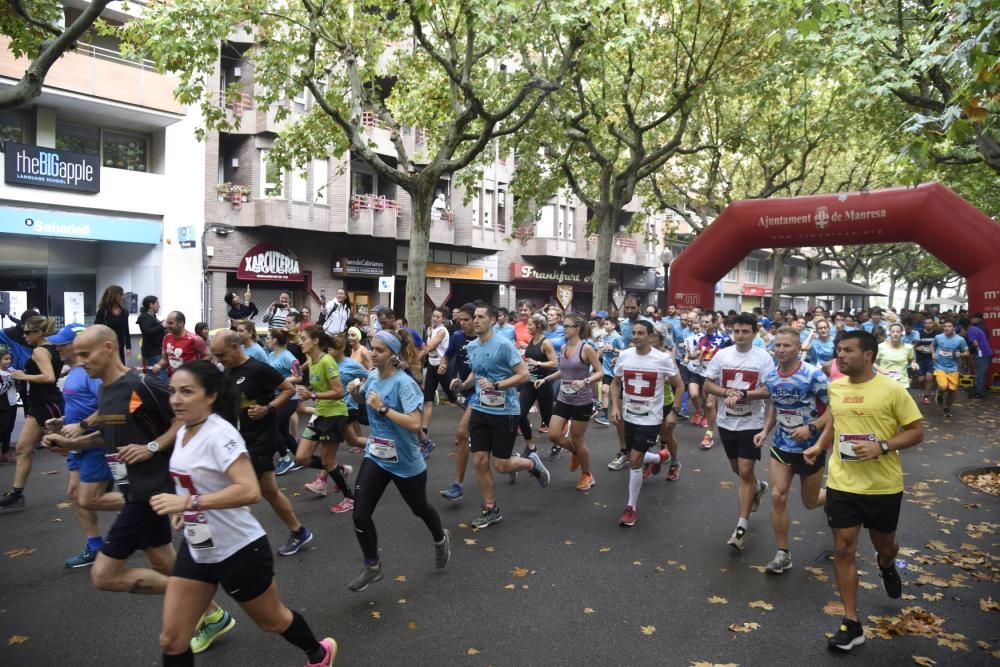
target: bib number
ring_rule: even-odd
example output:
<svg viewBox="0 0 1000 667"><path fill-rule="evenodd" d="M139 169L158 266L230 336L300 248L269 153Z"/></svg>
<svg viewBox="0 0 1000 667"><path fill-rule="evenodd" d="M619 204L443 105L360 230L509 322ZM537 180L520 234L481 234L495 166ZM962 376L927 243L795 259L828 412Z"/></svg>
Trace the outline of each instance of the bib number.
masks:
<svg viewBox="0 0 1000 667"><path fill-rule="evenodd" d="M777 418L781 427L787 430L791 430L804 425L804 418L798 410L782 409L777 409Z"/></svg>
<svg viewBox="0 0 1000 667"><path fill-rule="evenodd" d="M110 453L105 455L105 458L114 480L117 483L127 483L127 467L125 463L119 461L117 453Z"/></svg>
<svg viewBox="0 0 1000 667"><path fill-rule="evenodd" d="M649 414L651 409L650 402L648 399L639 399L625 394L625 412L628 414L638 416L645 416Z"/></svg>
<svg viewBox="0 0 1000 667"><path fill-rule="evenodd" d="M560 384L560 393L568 396L572 396L577 394L579 390L572 386L570 382Z"/></svg>
<svg viewBox="0 0 1000 667"><path fill-rule="evenodd" d="M749 400L741 399L732 407L726 406L727 415L735 417L743 417L751 415L751 406Z"/></svg>
<svg viewBox="0 0 1000 667"><path fill-rule="evenodd" d="M372 456L386 463L398 463L398 457L397 450L393 440L374 436L369 439L368 453Z"/></svg>
<svg viewBox="0 0 1000 667"><path fill-rule="evenodd" d="M506 406L506 392L501 390L487 389L480 390L480 404L485 407L504 409Z"/></svg>
<svg viewBox="0 0 1000 667"><path fill-rule="evenodd" d="M183 515L184 529L184 537L189 547L194 550L201 550L214 548L214 544L211 529L207 523L206 515L201 512L185 512Z"/></svg>
<svg viewBox="0 0 1000 667"><path fill-rule="evenodd" d="M954 355L952 350L939 350L939 353L941 357L946 358L950 358Z"/></svg>
<svg viewBox="0 0 1000 667"><path fill-rule="evenodd" d="M842 434L838 436L838 446L842 462L855 462L860 460L854 452L853 448L855 444L872 443L876 443L877 439L874 433L869 433L865 434Z"/></svg>

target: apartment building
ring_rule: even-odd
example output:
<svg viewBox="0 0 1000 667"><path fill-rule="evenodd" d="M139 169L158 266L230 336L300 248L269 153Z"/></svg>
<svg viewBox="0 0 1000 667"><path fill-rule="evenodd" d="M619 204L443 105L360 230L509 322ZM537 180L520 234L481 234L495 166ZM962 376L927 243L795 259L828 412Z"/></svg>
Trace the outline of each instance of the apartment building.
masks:
<svg viewBox="0 0 1000 667"><path fill-rule="evenodd" d="M4 154L0 192L0 291L9 293L10 313L18 315L30 305L61 321L92 321L104 287L117 283L140 301L146 294L157 294L165 308L186 310L196 319L201 307L201 240L204 212L198 195L203 189L204 150L193 133L201 120L174 100L175 79L155 73L149 62L123 59L113 39L90 34L51 68L41 94L19 108L0 111L0 133ZM0 86L11 86L23 73L29 62L11 56L6 38L0 37ZM120 8L103 14L109 23L124 22L131 17ZM66 3L67 24L80 13L77 3Z"/></svg>

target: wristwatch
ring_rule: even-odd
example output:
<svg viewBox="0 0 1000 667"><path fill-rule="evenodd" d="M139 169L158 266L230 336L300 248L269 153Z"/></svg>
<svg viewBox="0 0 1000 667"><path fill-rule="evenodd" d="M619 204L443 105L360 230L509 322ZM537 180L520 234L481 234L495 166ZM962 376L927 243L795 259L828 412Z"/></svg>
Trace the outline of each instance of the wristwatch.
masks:
<svg viewBox="0 0 1000 667"><path fill-rule="evenodd" d="M883 454L887 454L890 450L889 445L887 440L880 440L879 445Z"/></svg>
<svg viewBox="0 0 1000 667"><path fill-rule="evenodd" d="M382 416L386 416L388 411L390 410L389 406L383 405L382 407L378 409L378 413Z"/></svg>
<svg viewBox="0 0 1000 667"><path fill-rule="evenodd" d="M500 381L494 381L493 384L494 390L500 390Z"/></svg>
<svg viewBox="0 0 1000 667"><path fill-rule="evenodd" d="M154 440L147 443L146 447L148 451L154 454L160 450L160 444Z"/></svg>
<svg viewBox="0 0 1000 667"><path fill-rule="evenodd" d="M808 423L807 426L811 435L816 435L818 432L818 427L814 424L816 423Z"/></svg>
<svg viewBox="0 0 1000 667"><path fill-rule="evenodd" d="M78 422L78 423L82 430L84 431L88 431L91 429L91 425L84 419L83 419Z"/></svg>
<svg viewBox="0 0 1000 667"><path fill-rule="evenodd" d="M744 389L740 389L741 394L741 398L743 399L747 399L748 395L748 390Z"/></svg>

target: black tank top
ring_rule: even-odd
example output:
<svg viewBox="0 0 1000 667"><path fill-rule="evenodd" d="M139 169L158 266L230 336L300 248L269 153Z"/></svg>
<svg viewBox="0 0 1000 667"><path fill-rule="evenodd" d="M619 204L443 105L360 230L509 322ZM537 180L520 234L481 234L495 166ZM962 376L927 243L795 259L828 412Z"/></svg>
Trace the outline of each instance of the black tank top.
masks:
<svg viewBox="0 0 1000 667"><path fill-rule="evenodd" d="M526 347L524 355L525 359L532 359L541 363L547 362L548 358L542 349L545 338L543 337L541 342L536 344L532 339ZM534 367L530 369L530 374L533 379L542 379L551 370L544 368Z"/></svg>
<svg viewBox="0 0 1000 667"><path fill-rule="evenodd" d="M33 383L28 382L28 402L32 405L38 405L46 403L57 403L62 404L63 400L61 391L56 383L49 384ZM63 362L55 347L51 345L45 345L41 347L49 353L55 378L60 378ZM25 364L24 373L30 375L41 374L41 370L33 359L29 358Z"/></svg>

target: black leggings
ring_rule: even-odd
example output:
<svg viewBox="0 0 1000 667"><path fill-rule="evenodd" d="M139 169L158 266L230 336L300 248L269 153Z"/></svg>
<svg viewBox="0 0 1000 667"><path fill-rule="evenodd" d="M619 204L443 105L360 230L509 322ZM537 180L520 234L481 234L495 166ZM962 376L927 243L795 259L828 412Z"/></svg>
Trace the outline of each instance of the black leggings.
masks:
<svg viewBox="0 0 1000 667"><path fill-rule="evenodd" d="M390 482L394 483L413 514L421 518L429 529L435 542L442 541L444 535L439 515L434 508L428 504L426 494L427 474L426 470L413 477L406 478L397 476L383 469L369 458L365 458L357 475L355 485L355 502L353 512L353 519L356 535L366 561L374 561L378 559L378 543L376 530L372 515L380 499Z"/></svg>
<svg viewBox="0 0 1000 667"><path fill-rule="evenodd" d="M519 425L522 436L527 440L532 440L532 430L527 416L532 405L537 401L541 418L541 425L548 426L552 415L554 396L552 384L546 383L536 390L533 379L528 382L519 386L519 398L521 411Z"/></svg>
<svg viewBox="0 0 1000 667"><path fill-rule="evenodd" d="M299 400L289 400L276 410L276 417L278 433L278 438L276 444L279 456L283 457L289 454L290 451L294 453L297 448L297 440L290 432L290 419L295 412L299 404Z"/></svg>
<svg viewBox="0 0 1000 667"><path fill-rule="evenodd" d="M5 454L10 450L12 434L16 422L17 410L17 406L13 406L7 409L0 410L0 451Z"/></svg>
<svg viewBox="0 0 1000 667"><path fill-rule="evenodd" d="M424 403L434 403L436 394L439 387L443 390L449 402L455 402L455 396L448 386L449 382L447 373L444 375L438 375L438 367L428 365L425 370L424 384L423 388L424 392Z"/></svg>

